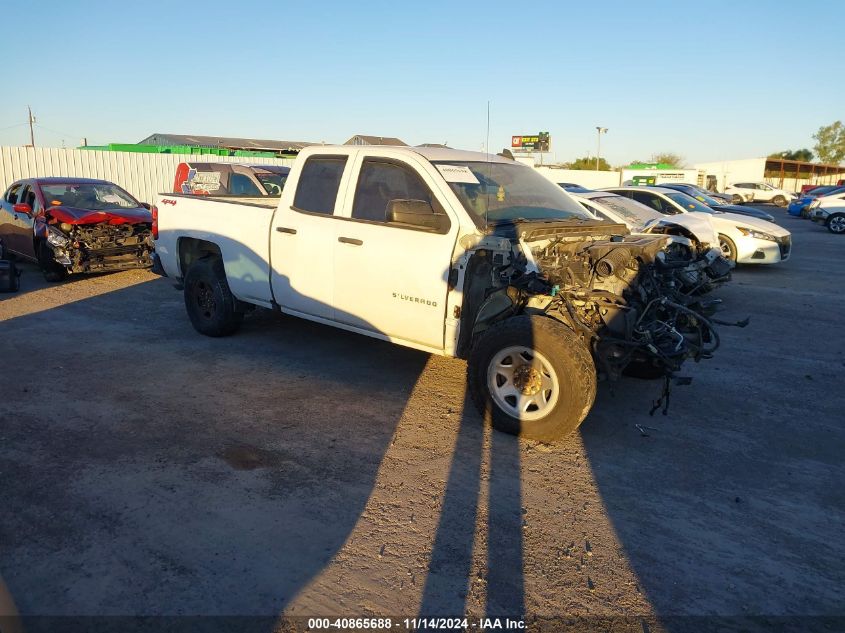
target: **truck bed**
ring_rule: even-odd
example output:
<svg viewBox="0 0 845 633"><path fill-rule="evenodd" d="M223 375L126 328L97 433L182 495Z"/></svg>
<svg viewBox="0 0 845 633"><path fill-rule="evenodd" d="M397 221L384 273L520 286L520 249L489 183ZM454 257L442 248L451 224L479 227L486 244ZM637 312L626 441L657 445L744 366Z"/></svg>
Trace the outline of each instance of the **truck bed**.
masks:
<svg viewBox="0 0 845 633"><path fill-rule="evenodd" d="M216 245L220 251L231 291L238 299L270 307L272 300L270 285L270 260L268 236L273 215L279 198L253 198L239 199L166 193L157 197L159 238L156 242L156 249L164 269L169 277L180 279L184 276L180 261L180 244L185 240L199 240Z"/></svg>

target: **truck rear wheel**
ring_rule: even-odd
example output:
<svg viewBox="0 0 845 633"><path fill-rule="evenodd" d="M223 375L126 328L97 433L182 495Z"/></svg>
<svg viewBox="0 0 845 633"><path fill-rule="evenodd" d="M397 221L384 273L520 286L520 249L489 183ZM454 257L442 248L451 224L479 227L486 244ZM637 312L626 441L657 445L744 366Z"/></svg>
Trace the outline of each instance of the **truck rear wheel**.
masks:
<svg viewBox="0 0 845 633"><path fill-rule="evenodd" d="M483 333L471 352L468 364L468 385L473 401L486 420L497 430L527 438L549 442L569 435L580 425L592 406L596 390L596 371L590 352L583 340L562 324L547 317L523 315L502 321Z"/></svg>
<svg viewBox="0 0 845 633"><path fill-rule="evenodd" d="M203 257L192 264L185 275L184 284L184 297L187 312L192 324L197 331L205 335L215 337L231 335L239 328L243 318L243 313L240 309L238 300L232 295L228 285L222 260L217 257Z"/></svg>

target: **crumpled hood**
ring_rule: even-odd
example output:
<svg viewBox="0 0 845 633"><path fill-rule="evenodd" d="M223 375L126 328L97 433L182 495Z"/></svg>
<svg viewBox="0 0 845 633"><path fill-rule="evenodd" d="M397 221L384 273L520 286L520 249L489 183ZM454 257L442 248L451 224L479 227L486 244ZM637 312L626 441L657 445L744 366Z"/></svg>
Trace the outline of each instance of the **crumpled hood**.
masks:
<svg viewBox="0 0 845 633"><path fill-rule="evenodd" d="M708 214L696 212L687 212L689 213L678 214L659 219L646 225L647 228L657 225L666 226L676 225L684 228L691 232L702 244L718 245L718 234Z"/></svg>
<svg viewBox="0 0 845 633"><path fill-rule="evenodd" d="M55 206L48 209L46 213L56 219L57 221L75 225L104 223L113 224L125 224L152 223L152 218L151 212L143 207L131 208L111 209L107 211L97 211L67 206Z"/></svg>

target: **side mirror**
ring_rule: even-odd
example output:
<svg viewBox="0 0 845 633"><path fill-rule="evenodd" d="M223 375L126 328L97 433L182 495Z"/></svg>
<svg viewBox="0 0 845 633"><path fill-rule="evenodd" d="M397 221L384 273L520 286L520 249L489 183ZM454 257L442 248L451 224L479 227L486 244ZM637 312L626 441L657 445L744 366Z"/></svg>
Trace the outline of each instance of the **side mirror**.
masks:
<svg viewBox="0 0 845 633"><path fill-rule="evenodd" d="M446 232L449 227L449 219L445 213L437 212L428 201L413 199L395 199L390 202L387 213L387 222L405 225L437 232Z"/></svg>
<svg viewBox="0 0 845 633"><path fill-rule="evenodd" d="M18 203L13 206L14 212L19 214L30 215L32 214L32 210L29 204L23 203Z"/></svg>
<svg viewBox="0 0 845 633"><path fill-rule="evenodd" d="M148 210L151 210L151 205L148 203L143 202L141 204L140 202L141 206L142 207Z"/></svg>

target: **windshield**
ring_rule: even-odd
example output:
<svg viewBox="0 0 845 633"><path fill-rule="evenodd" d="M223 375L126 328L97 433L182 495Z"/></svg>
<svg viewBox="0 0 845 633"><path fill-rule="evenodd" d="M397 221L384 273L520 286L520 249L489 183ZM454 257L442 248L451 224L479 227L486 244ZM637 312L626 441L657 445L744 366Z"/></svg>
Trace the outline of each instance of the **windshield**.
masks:
<svg viewBox="0 0 845 633"><path fill-rule="evenodd" d="M695 190L696 194L692 197L710 207L718 206L724 203L712 197L708 193L701 190Z"/></svg>
<svg viewBox="0 0 845 633"><path fill-rule="evenodd" d="M560 187L528 167L517 163L481 162L450 162L437 162L435 165L469 214L479 226L521 220L566 220L573 219L594 220L591 216L571 197Z"/></svg>
<svg viewBox="0 0 845 633"><path fill-rule="evenodd" d="M704 213L713 214L714 210L698 201L698 200L686 194L678 192L674 192L670 193L666 193L665 195L680 206L687 212L691 212L695 211Z"/></svg>
<svg viewBox="0 0 845 633"><path fill-rule="evenodd" d="M136 208L142 206L131 195L119 187L109 183L63 183L59 184L40 185L47 206L57 206L62 205L84 209L105 211L111 209Z"/></svg>
<svg viewBox="0 0 845 633"><path fill-rule="evenodd" d="M653 220L660 220L665 218L664 215L651 208L624 196L613 195L611 196L595 197L590 199L590 201L598 204L623 217L626 222L636 226L641 227Z"/></svg>
<svg viewBox="0 0 845 633"><path fill-rule="evenodd" d="M287 174L261 173L256 173L256 177L260 182L262 186L266 191L269 196L281 196L282 191L285 182L287 178Z"/></svg>

